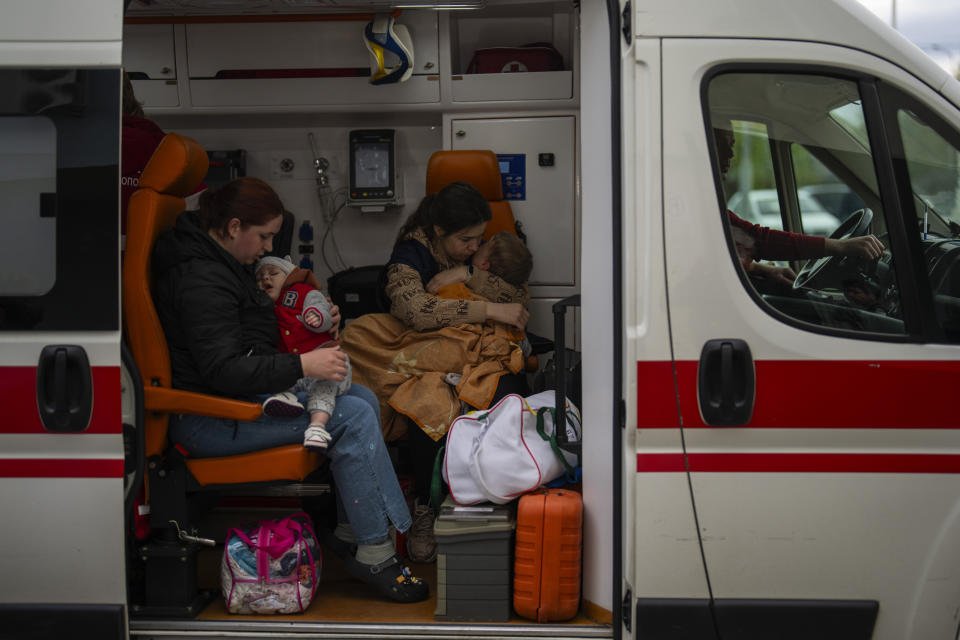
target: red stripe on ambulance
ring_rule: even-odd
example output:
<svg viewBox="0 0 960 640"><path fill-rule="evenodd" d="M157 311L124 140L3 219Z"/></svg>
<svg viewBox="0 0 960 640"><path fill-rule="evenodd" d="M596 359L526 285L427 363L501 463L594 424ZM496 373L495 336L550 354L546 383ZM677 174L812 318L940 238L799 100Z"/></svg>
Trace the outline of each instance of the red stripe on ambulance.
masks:
<svg viewBox="0 0 960 640"><path fill-rule="evenodd" d="M692 453L688 455L690 472L791 473L901 473L924 474L960 474L960 455L934 454L801 453ZM682 453L653 454L637 454L637 473L683 472L687 470Z"/></svg>
<svg viewBox="0 0 960 640"><path fill-rule="evenodd" d="M679 426L678 417L678 408L674 380L673 363L669 361L640 361L637 368L638 412L638 427L670 428Z"/></svg>
<svg viewBox="0 0 960 640"><path fill-rule="evenodd" d="M37 404L37 367L0 367L0 398L3 402L4 417L0 424L0 433L47 433L41 421ZM79 433L92 434L117 434L121 432L120 380L122 371L119 366L96 366L91 368L93 401L91 420L87 429Z"/></svg>
<svg viewBox="0 0 960 640"><path fill-rule="evenodd" d="M755 406L751 421L744 428L875 428L960 429L960 416L950 402L935 400L953 397L960 385L960 361L775 361L764 360L755 362ZM676 395L671 388L670 362L638 362L637 411L637 428L677 428ZM705 427L700 414L697 396L697 361L678 361L676 367L679 406L685 427ZM869 402L852 401L862 393L869 393Z"/></svg>
<svg viewBox="0 0 960 640"><path fill-rule="evenodd" d="M0 477L11 478L119 478L123 476L124 463L123 459L25 459L0 459Z"/></svg>

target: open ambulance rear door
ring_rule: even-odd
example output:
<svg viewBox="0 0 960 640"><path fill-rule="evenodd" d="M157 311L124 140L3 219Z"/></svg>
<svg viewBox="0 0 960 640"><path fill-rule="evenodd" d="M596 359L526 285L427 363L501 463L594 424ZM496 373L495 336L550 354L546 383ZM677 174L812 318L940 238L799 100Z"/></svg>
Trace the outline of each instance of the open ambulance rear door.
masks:
<svg viewBox="0 0 960 640"><path fill-rule="evenodd" d="M124 459L120 411L121 361L120 350L118 173L122 2L61 0L53 2L9 2L0 11L0 212L0 481L0 636L40 638L126 638L124 566Z"/></svg>

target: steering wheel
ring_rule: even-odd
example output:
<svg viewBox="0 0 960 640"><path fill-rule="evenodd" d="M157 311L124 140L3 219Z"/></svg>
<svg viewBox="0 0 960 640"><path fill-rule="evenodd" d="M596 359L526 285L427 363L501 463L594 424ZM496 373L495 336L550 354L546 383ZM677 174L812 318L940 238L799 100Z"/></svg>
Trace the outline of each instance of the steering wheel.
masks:
<svg viewBox="0 0 960 640"><path fill-rule="evenodd" d="M872 209L864 208L850 214L828 237L831 239L838 240L865 235L870 226L873 216ZM793 289L798 289L808 286L809 282L818 276L835 269L845 263L846 257L842 257L838 260L833 260L838 256L826 256L818 258L812 258L804 264L793 283Z"/></svg>

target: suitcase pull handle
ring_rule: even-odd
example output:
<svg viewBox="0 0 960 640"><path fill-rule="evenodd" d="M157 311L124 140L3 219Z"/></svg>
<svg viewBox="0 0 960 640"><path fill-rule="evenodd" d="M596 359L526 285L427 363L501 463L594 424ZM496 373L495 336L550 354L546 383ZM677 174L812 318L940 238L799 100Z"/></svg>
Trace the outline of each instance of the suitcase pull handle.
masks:
<svg viewBox="0 0 960 640"><path fill-rule="evenodd" d="M432 473L429 499L432 507L439 513L439 510L444 498L448 491L446 484L443 479L442 470L445 450L445 446L440 446L435 457Z"/></svg>
<svg viewBox="0 0 960 640"><path fill-rule="evenodd" d="M566 368L565 314L568 307L579 307L581 303L581 294L574 294L553 304L552 309L554 316L554 356L556 364L555 415L565 415L566 399L564 391L566 387L565 375ZM581 442L570 443L566 437L566 429L560 429L556 426L555 433L559 447L576 455L580 459L582 447Z"/></svg>

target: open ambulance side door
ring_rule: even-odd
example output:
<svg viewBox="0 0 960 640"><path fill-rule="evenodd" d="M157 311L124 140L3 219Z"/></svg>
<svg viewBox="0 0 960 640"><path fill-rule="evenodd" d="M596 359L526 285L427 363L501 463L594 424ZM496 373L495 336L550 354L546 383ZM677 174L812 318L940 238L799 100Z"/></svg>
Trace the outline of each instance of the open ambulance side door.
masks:
<svg viewBox="0 0 960 640"><path fill-rule="evenodd" d="M119 210L120 36L121 3L64 1L47 3L22 3L0 10L0 84L0 208L3 228L0 239L0 515L0 636L38 638L126 638L124 550L124 463L120 402Z"/></svg>
<svg viewBox="0 0 960 640"><path fill-rule="evenodd" d="M663 149L664 244L672 345L686 457L668 451L677 485L690 479L718 634L740 638L955 638L960 575L951 569L960 559L960 424L952 404L960 379L956 318L960 282L952 280L958 240L956 184L960 174L960 111L899 67L857 49L808 42L674 38L663 44ZM759 276L750 252L774 251L734 224L734 216L763 226L810 232L818 218L830 214L827 204L806 204L828 187L845 190L851 203L838 211L831 240L874 234L885 246L879 260L837 256L808 262L764 254L766 267L800 272L793 286ZM718 152L722 135L736 140L729 172Z"/></svg>

